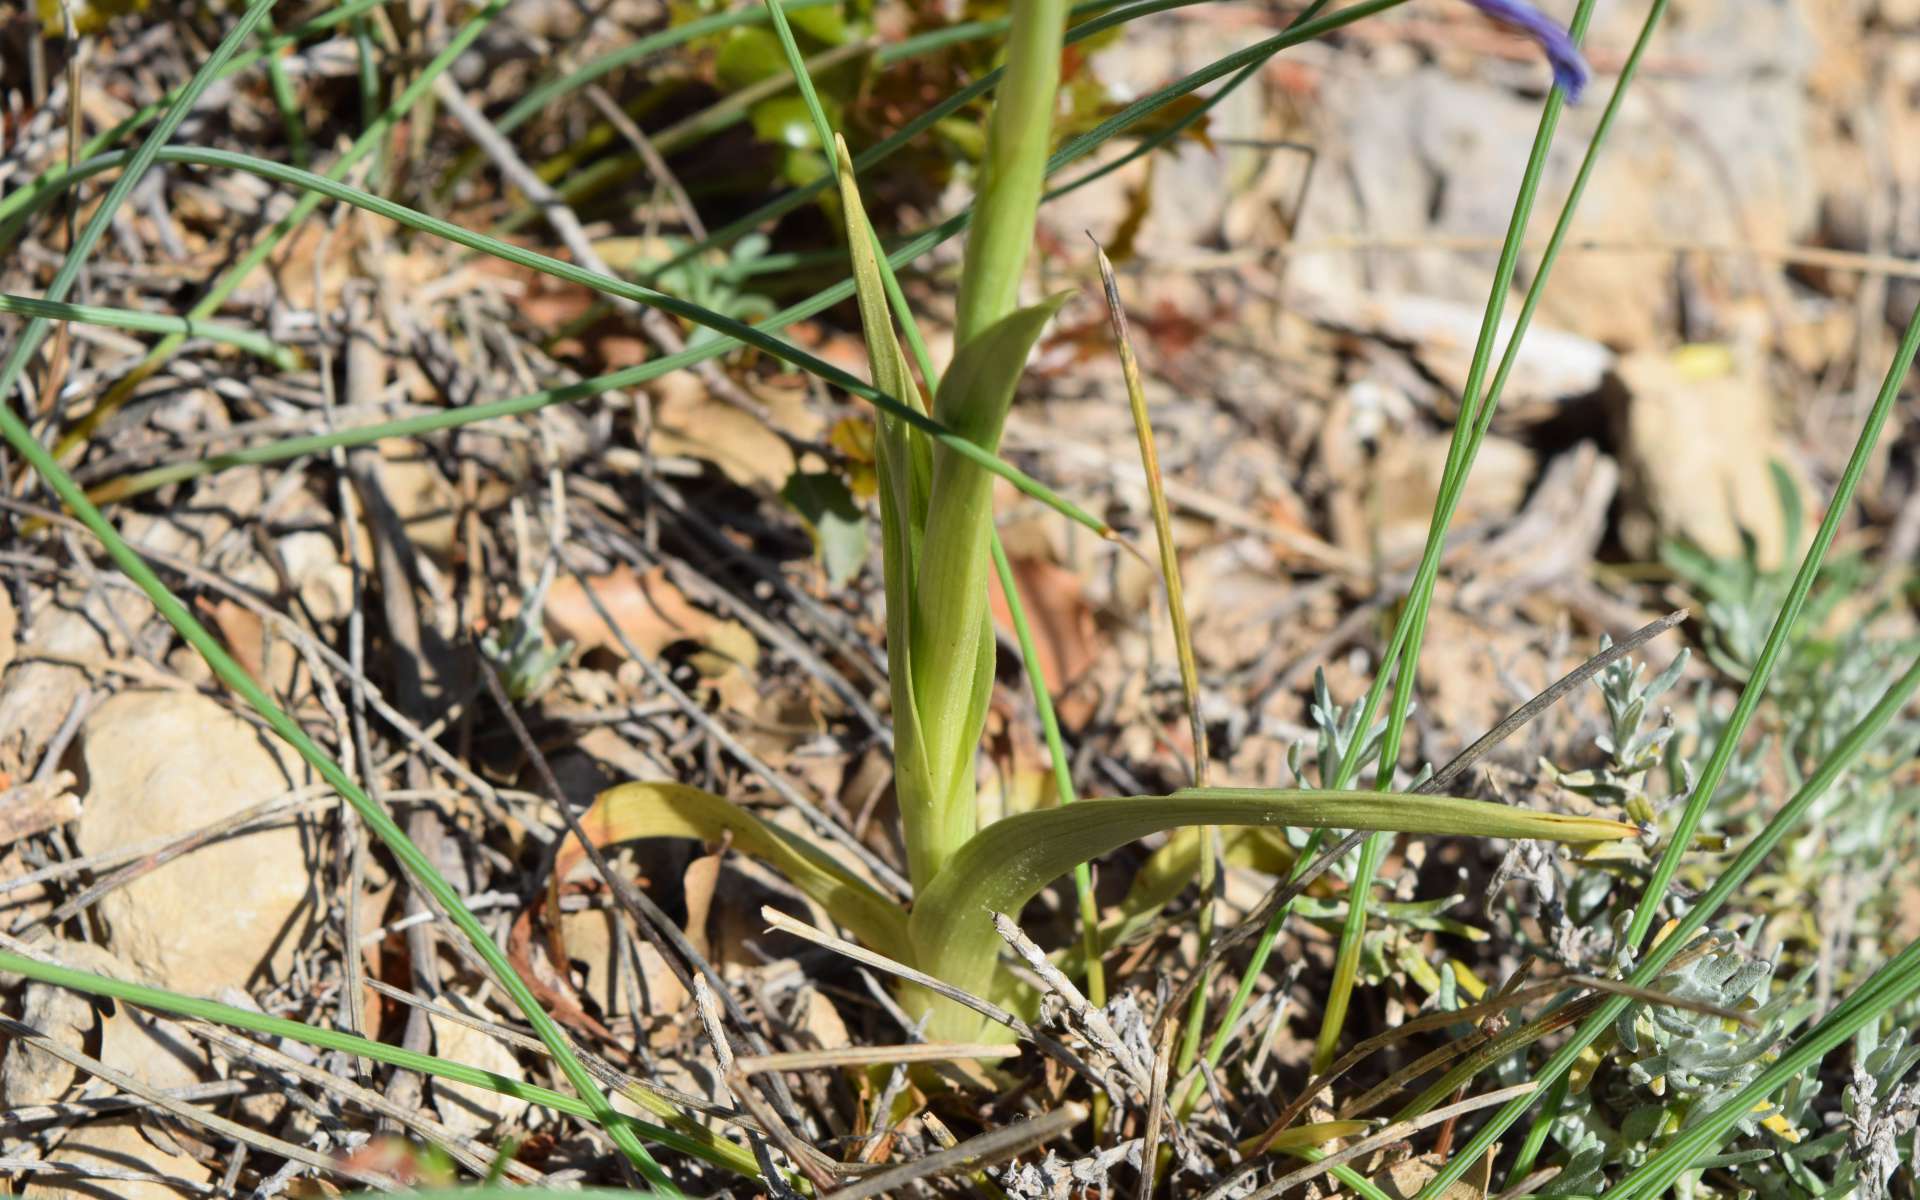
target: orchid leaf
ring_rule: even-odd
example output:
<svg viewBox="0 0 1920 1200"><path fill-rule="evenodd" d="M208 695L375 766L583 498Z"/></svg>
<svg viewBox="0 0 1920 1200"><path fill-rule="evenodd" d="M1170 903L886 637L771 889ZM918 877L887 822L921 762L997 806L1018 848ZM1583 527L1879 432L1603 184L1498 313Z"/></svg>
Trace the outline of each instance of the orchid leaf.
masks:
<svg viewBox="0 0 1920 1200"><path fill-rule="evenodd" d="M910 678L935 790L931 823L921 831L909 826L907 841L917 851L913 877L916 887L924 887L974 831L973 763L992 685L994 642L987 601L991 556L993 480L972 461L944 443L934 453L931 499L912 598ZM960 347L940 383L933 406L960 438L989 453L997 447L1006 416L1033 343L1068 295L1064 293L1006 316Z"/></svg>
<svg viewBox="0 0 1920 1200"><path fill-rule="evenodd" d="M1183 790L1170 795L1111 798L1011 816L989 826L970 840L917 900L909 924L920 968L964 990L984 995L991 987L1001 941L990 920L994 912L1016 913L1044 887L1076 866L1148 834L1199 825L1328 828L1529 839L1577 843L1619 840L1638 835L1637 827L1610 819L1552 814L1466 798L1356 791L1209 788ZM956 1036L959 1030L941 1029L940 1037Z"/></svg>
<svg viewBox="0 0 1920 1200"><path fill-rule="evenodd" d="M702 789L668 782L632 782L602 792L580 820L590 840L600 846L651 837L693 838L712 843L730 837L733 848L767 863L866 944L881 953L910 962L906 916L894 903L810 842L764 822L740 806ZM586 852L577 839L569 834L557 856L552 877L557 883Z"/></svg>

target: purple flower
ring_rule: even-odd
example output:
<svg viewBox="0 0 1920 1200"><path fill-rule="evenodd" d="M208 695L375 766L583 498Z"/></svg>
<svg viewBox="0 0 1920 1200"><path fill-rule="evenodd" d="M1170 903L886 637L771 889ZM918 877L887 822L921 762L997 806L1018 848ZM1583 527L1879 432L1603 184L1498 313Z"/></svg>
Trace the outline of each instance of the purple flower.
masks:
<svg viewBox="0 0 1920 1200"><path fill-rule="evenodd" d="M1589 77L1589 70L1576 45L1565 30L1526 0L1467 0L1470 4L1492 19L1523 31L1539 44L1549 60L1556 83L1566 94L1570 101L1577 101Z"/></svg>

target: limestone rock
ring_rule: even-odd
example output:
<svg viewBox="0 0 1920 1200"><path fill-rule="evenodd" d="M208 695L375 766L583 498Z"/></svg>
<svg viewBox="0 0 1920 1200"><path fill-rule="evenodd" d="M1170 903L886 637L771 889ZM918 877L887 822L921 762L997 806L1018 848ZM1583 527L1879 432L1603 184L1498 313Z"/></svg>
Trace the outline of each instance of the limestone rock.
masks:
<svg viewBox="0 0 1920 1200"><path fill-rule="evenodd" d="M129 1116L89 1122L74 1129L48 1157L50 1161L70 1164L80 1168L149 1174L204 1185L214 1177L211 1169L190 1157L158 1148L141 1133L137 1119ZM174 1187L160 1182L38 1174L30 1178L22 1195L47 1200L57 1197L63 1200L170 1200L205 1194L205 1188Z"/></svg>
<svg viewBox="0 0 1920 1200"><path fill-rule="evenodd" d="M109 944L131 967L165 987L209 995L225 984L246 985L263 971L285 972L313 907L306 823L291 819L202 845L113 891L99 903L110 930ZM82 852L91 855L184 835L289 791L305 774L293 753L207 697L184 692L127 692L108 700L89 717L81 742L88 777L85 807L75 831Z"/></svg>
<svg viewBox="0 0 1920 1200"><path fill-rule="evenodd" d="M433 1082L434 1105L443 1123L469 1137L483 1135L518 1121L531 1105L527 1102L468 1085L437 1079ZM437 1056L474 1066L514 1080L524 1080L525 1074L513 1053L498 1040L473 1027L439 1016L430 1016ZM449 994L447 999L480 1016L477 1007Z"/></svg>
<svg viewBox="0 0 1920 1200"><path fill-rule="evenodd" d="M63 1060L18 1040L10 1040L0 1067L0 1110L59 1102L75 1081L77 1069ZM70 1049L83 1050L100 1016L93 1000L69 989L32 981L25 987L20 1020ZM93 944L78 943L62 946L56 956L63 965L100 974L119 975L125 972L106 950Z"/></svg>
<svg viewBox="0 0 1920 1200"><path fill-rule="evenodd" d="M1794 548L1786 546L1785 520L1770 464L1790 461L1774 424L1771 396L1757 370L1724 348L1695 346L1671 354L1645 353L1626 357L1615 368L1622 395L1622 456L1626 479L1620 535L1629 552L1641 557L1655 557L1661 538L1682 538L1713 557L1737 557L1742 551L1741 530L1753 536L1761 565L1775 568Z"/></svg>

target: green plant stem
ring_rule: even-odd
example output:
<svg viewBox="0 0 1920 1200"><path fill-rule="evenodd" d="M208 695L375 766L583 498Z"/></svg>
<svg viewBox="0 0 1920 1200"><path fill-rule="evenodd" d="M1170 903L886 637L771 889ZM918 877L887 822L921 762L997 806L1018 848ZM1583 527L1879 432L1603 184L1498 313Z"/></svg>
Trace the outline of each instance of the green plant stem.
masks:
<svg viewBox="0 0 1920 1200"><path fill-rule="evenodd" d="M955 343L962 346L1018 307L1018 294L1032 244L1051 142L1067 8L1066 0L1014 0L1007 58L990 118L985 161L981 163L974 222L966 245L955 323Z"/></svg>
<svg viewBox="0 0 1920 1200"><path fill-rule="evenodd" d="M903 811L922 814L907 830L916 889L925 889L977 830L975 757L984 723L993 667L993 637L987 602L992 530L992 476L954 441L942 441L934 448L931 483L912 601L910 678L919 733L930 769L931 796L902 800ZM1050 144L1067 5L1064 0L1014 0L1005 69L989 121L986 152L965 253L955 324L956 363L1012 326L1033 237ZM934 418L989 454L997 448L1013 388L998 386L991 370L975 380L950 369L934 397ZM1024 361L1027 343L1016 350Z"/></svg>
<svg viewBox="0 0 1920 1200"><path fill-rule="evenodd" d="M995 566L1011 616L1048 748L1060 804L1076 801L1070 766L1042 663L1034 643L1021 592L996 530L991 540ZM939 375L891 263L869 225L870 241L890 306L929 393L938 392ZM1093 894L1090 865L1081 862L1073 869L1081 921L1087 992L1091 1002L1100 1007L1106 1003L1104 972L1100 958L1098 908ZM765 0L767 10L823 146L834 144L832 126L808 74L784 12L774 0ZM837 154L827 160L836 176L841 168Z"/></svg>
<svg viewBox="0 0 1920 1200"><path fill-rule="evenodd" d="M174 334L233 346L259 357L284 370L297 370L304 364L298 351L280 345L263 333L220 323L198 322L182 318L133 310L87 305L78 305L0 293L0 312L37 317L55 321L69 321L141 332Z"/></svg>

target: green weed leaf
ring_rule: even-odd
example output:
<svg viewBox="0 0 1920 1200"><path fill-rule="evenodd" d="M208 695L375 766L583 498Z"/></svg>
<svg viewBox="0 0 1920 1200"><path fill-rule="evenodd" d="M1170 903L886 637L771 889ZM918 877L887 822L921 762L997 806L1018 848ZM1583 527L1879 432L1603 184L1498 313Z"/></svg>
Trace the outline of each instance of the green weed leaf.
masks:
<svg viewBox="0 0 1920 1200"><path fill-rule="evenodd" d="M782 498L808 523L817 556L834 588L843 587L858 573L866 558L869 534L866 516L856 503L844 480L838 475L828 472L795 472L782 488Z"/></svg>

